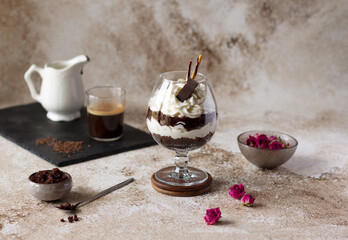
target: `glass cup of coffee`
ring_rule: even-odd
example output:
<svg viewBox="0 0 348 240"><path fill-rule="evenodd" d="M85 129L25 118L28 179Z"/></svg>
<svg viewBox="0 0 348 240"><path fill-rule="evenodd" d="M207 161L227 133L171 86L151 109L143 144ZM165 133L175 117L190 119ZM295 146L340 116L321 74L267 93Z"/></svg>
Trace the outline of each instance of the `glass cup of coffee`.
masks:
<svg viewBox="0 0 348 240"><path fill-rule="evenodd" d="M117 140L121 138L123 133L123 127L125 104L125 99L126 91L122 88L110 86L101 86L97 87L91 88L86 91L87 99L87 111L89 126L89 132L92 139L99 141L113 141Z"/></svg>

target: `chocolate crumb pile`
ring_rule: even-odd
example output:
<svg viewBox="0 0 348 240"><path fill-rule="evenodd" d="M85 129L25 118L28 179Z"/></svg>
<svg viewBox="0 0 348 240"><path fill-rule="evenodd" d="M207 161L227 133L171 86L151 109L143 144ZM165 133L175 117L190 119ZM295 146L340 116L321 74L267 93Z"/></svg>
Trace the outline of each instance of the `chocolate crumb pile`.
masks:
<svg viewBox="0 0 348 240"><path fill-rule="evenodd" d="M73 216L69 216L68 219L69 222L72 223L75 221L78 221L82 219L80 218L76 215ZM67 221L63 218L59 220L62 222L66 222Z"/></svg>
<svg viewBox="0 0 348 240"><path fill-rule="evenodd" d="M81 151L81 150L83 146L83 141L59 141L58 139L54 138L53 137L52 142L50 137L48 137L46 138L36 139L36 141L35 143L37 146L44 145L52 146L53 150L60 153L69 154L75 153Z"/></svg>
<svg viewBox="0 0 348 240"><path fill-rule="evenodd" d="M36 139L36 145L45 145L49 144L49 143L51 139L49 136L48 138L46 138Z"/></svg>
<svg viewBox="0 0 348 240"><path fill-rule="evenodd" d="M64 204L63 203L58 206L57 207L57 208L65 210L74 210L76 209L76 205L73 205L69 202L68 202Z"/></svg>
<svg viewBox="0 0 348 240"><path fill-rule="evenodd" d="M57 168L55 168L51 170L47 170L39 171L30 175L29 179L33 182L38 183L48 184L61 182L67 179L68 177L65 173L61 171Z"/></svg>
<svg viewBox="0 0 348 240"><path fill-rule="evenodd" d="M79 152L82 148L83 146L83 141L60 141L56 139L53 139L52 146L53 146L53 150L60 153L64 153L67 154Z"/></svg>

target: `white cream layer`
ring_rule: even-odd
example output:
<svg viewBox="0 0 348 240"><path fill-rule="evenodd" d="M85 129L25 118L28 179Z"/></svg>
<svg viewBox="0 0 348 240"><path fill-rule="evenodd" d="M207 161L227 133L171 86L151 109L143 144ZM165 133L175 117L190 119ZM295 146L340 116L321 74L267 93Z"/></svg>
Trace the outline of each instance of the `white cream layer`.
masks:
<svg viewBox="0 0 348 240"><path fill-rule="evenodd" d="M187 82L183 79L179 79L176 81L163 81L161 88L157 90L149 102L149 106L152 111L155 112L161 111L163 114L171 116L181 117L185 116L191 118L196 118L200 116L204 113L206 109L204 108L203 104L205 100L207 92L207 88L206 83L200 83L196 88L193 93L188 99L183 102L179 101L176 97L180 91Z"/></svg>
<svg viewBox="0 0 348 240"><path fill-rule="evenodd" d="M189 138L193 139L198 137L201 138L207 136L210 132L214 133L216 129L216 121L211 122L199 129L196 129L189 131L186 130L183 125L170 126L166 126L166 125L161 126L157 120L153 118L150 119L152 120L147 119L147 123L148 129L152 134L157 134L161 136L166 136L170 137L174 139L183 138Z"/></svg>

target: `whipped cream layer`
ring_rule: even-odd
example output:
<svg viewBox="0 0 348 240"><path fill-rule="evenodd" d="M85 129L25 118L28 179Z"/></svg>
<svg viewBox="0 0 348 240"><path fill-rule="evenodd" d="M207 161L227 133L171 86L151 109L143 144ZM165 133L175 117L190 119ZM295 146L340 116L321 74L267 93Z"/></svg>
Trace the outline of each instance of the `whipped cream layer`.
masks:
<svg viewBox="0 0 348 240"><path fill-rule="evenodd" d="M161 136L166 136L170 137L174 139L183 138L192 138L190 139L201 138L205 137L210 133L214 133L216 129L216 121L211 122L202 127L201 128L189 131L186 130L183 125L177 124L179 125L174 126L160 125L158 121L156 119L152 118L151 119L147 119L147 124L149 131L153 134L157 134Z"/></svg>
<svg viewBox="0 0 348 240"><path fill-rule="evenodd" d="M161 88L157 90L149 102L149 106L152 112L157 112L161 111L163 114L171 116L181 117L185 116L191 118L196 118L207 112L203 105L207 92L207 88L206 83L199 83L194 92L188 99L183 102L179 101L176 96L177 96L179 92L184 86L186 82L184 79L179 79L176 81L172 81L164 80Z"/></svg>

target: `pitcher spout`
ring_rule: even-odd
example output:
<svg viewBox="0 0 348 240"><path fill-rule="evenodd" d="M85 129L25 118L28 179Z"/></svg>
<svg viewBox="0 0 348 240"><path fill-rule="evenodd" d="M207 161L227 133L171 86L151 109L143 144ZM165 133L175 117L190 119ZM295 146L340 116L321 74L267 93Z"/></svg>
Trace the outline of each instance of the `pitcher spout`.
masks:
<svg viewBox="0 0 348 240"><path fill-rule="evenodd" d="M45 69L46 67L48 68L60 71L64 71L71 70L75 69L77 71L81 71L82 74L82 69L85 64L90 61L90 58L88 56L84 55L79 55L69 60L63 61L58 61L47 64L45 64Z"/></svg>
<svg viewBox="0 0 348 240"><path fill-rule="evenodd" d="M73 66L80 65L84 66L83 65L91 60L90 59L88 56L84 55L80 55L78 56L77 56L72 59L68 60L68 65Z"/></svg>
<svg viewBox="0 0 348 240"><path fill-rule="evenodd" d="M80 55L75 57L74 58L67 61L70 68L74 68L82 74L83 74L83 67L86 63L90 61L90 58L88 56L84 55Z"/></svg>

